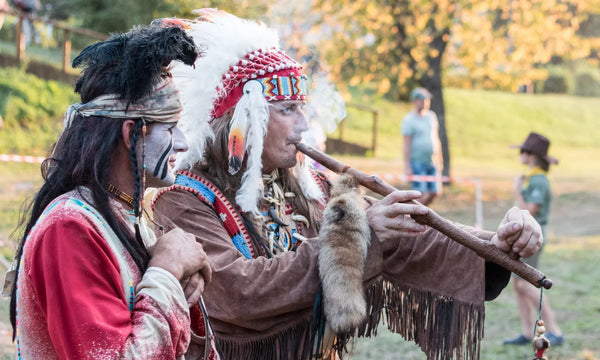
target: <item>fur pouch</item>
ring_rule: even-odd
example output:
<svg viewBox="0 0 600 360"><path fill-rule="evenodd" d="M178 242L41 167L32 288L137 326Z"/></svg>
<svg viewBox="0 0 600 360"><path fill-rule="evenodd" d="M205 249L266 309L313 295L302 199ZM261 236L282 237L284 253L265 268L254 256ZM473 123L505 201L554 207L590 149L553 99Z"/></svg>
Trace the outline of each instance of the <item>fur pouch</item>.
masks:
<svg viewBox="0 0 600 360"><path fill-rule="evenodd" d="M364 201L358 192L356 180L350 176L342 175L334 182L331 194L331 198L323 214L323 220L319 236L319 270L323 292L323 304L328 326L335 333L352 330L362 323L366 317L366 304L363 286L364 263L370 241L370 231L364 207Z"/></svg>

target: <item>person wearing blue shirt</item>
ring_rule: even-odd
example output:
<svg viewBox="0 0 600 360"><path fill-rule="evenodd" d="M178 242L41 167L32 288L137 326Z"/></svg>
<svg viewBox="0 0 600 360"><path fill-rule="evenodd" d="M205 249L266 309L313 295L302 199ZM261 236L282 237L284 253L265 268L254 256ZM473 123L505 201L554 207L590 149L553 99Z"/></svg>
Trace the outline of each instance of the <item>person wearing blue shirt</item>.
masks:
<svg viewBox="0 0 600 360"><path fill-rule="evenodd" d="M414 107L412 111L407 114L402 121L401 128L404 140L404 150L405 172L410 181L414 175L418 178L412 181L412 188L422 193L419 201L425 205L431 203L441 190L441 173L443 166L440 137L438 133L439 125L436 114L429 109L430 105L431 94L426 89L419 87L413 90L410 97ZM435 177L423 180L418 176L428 176Z"/></svg>

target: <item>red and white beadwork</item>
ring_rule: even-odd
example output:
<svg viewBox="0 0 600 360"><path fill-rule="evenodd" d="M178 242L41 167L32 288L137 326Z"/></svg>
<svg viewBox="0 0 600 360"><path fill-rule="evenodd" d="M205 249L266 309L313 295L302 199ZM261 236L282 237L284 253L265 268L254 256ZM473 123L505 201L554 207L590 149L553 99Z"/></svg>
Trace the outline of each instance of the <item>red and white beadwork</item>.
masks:
<svg viewBox="0 0 600 360"><path fill-rule="evenodd" d="M302 66L296 61L287 55L283 50L274 47L267 49L259 49L248 53L244 56L234 65L229 66L228 70L222 75L223 96L215 100L212 117L217 118L223 115L226 111L235 106L243 94L243 86L248 80L257 79L263 84L263 94L268 101L287 100L306 100L307 93L306 88L306 78L302 73Z"/></svg>

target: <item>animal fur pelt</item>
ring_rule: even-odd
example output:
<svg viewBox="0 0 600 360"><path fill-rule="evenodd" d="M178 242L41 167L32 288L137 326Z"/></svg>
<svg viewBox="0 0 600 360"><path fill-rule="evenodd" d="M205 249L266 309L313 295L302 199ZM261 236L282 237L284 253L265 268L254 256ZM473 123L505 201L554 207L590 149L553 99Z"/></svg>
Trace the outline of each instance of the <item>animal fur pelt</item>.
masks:
<svg viewBox="0 0 600 360"><path fill-rule="evenodd" d="M364 208L364 201L357 190L357 183L354 178L344 175L337 179L333 186L331 193L331 199L324 213L319 239L320 248L319 255L319 269L323 293L324 312L327 320L328 327L335 333L352 330L362 323L366 317L366 304L363 286L364 263L370 241L370 230Z"/></svg>

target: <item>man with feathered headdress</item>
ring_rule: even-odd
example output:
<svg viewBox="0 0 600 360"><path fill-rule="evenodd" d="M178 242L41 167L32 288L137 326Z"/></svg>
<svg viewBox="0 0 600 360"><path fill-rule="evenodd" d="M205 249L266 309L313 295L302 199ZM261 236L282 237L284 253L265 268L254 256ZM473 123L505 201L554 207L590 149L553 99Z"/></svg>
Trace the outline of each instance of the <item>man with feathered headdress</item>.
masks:
<svg viewBox="0 0 600 360"><path fill-rule="evenodd" d="M175 59L191 66L199 54L194 42L182 29L152 25L134 29L86 47L72 63L83 69L75 89L82 101L67 108L63 130L43 168L44 183L33 202L15 258L16 278L12 291L10 313L17 344L18 359L174 359L182 356L190 340L190 306L199 300L204 281L210 279L210 268L202 248L191 235L176 228L156 238L143 217L143 194L146 187L168 186L175 180L172 171L177 153L187 150L186 138L178 127L182 104L168 67Z"/></svg>
<svg viewBox="0 0 600 360"><path fill-rule="evenodd" d="M280 49L276 33L264 25L212 9L201 9L197 21L184 23L196 43L205 50L205 56L197 60L195 69L180 67L174 68L174 79L182 91L184 106L181 124L190 141L190 150L178 159L175 185L159 192L153 202L155 218L168 229L178 227L196 235L211 260L214 280L205 288L206 309L216 335L218 347L225 359L304 359L329 356L332 348L342 352L347 341L355 335L368 336L376 330L384 308L390 329L416 341L431 358L477 357L483 326L483 302L498 295L509 279L509 273L438 233L414 222L408 215L427 213L427 207L402 203L419 197L416 191L397 191L379 201L366 199L359 195L352 180L342 177L333 188L323 174L312 172L297 160L296 145L308 127L302 110L307 99L306 82L301 65ZM534 219L520 210L510 209L495 234L465 227L470 232L488 240L505 251L515 250L528 257L539 249L541 235ZM201 358L204 331L199 311L192 309L192 329L198 337L188 353L189 358ZM181 20L163 19L161 23L183 26Z"/></svg>

